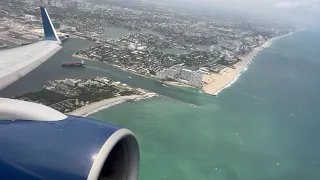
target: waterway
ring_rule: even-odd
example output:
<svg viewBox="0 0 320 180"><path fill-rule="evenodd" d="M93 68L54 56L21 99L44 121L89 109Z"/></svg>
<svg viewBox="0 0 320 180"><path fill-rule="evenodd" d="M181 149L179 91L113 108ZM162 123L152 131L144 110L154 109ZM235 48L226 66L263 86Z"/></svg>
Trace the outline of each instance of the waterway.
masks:
<svg viewBox="0 0 320 180"><path fill-rule="evenodd" d="M277 40L269 47L260 52L246 71L235 84L225 90L216 97L208 96L194 89L170 86L164 86L159 82L132 74L98 62L86 61L88 68L65 69L60 67L63 61L78 61L71 56L77 50L93 43L85 40L70 39L63 43L63 49L40 67L9 87L0 92L0 96L11 96L30 91L40 89L46 80L82 77L106 76L112 79L121 81L130 85L147 89L159 93L161 97L130 103L124 103L99 112L89 117L117 124L132 130L138 137L141 150L141 157L140 180L160 180L164 179L175 180L189 179L205 180L209 179L226 180L306 180L320 179L320 144L317 140L320 135L320 117L319 113L320 101L320 84L318 78L320 74L320 33L320 29L310 29Z"/></svg>
<svg viewBox="0 0 320 180"><path fill-rule="evenodd" d="M140 180L161 180L165 179L174 180L206 180L210 179L221 180L309 180L320 179L320 144L317 140L320 135L320 117L319 113L320 101L320 84L318 78L320 74L320 35L319 30L310 29L276 40L270 47L265 49L255 58L247 71L231 86L214 98L195 92L191 89L185 89L186 93L182 96L201 105L197 107L172 98L160 97L135 103L125 103L105 110L95 114L90 117L114 123L130 129L137 134L141 149L141 157ZM172 93L181 94L181 89L171 89Z"/></svg>
<svg viewBox="0 0 320 180"><path fill-rule="evenodd" d="M199 103L190 98L185 98L185 96L191 96L189 92L184 89L186 88L171 86L165 86L160 82L147 78L143 77L127 72L122 71L118 68L102 63L88 60L84 60L87 65L87 68L62 68L61 65L63 62L70 61L80 61L80 59L72 57L72 54L85 47L93 44L93 42L87 40L73 39L69 39L62 43L63 49L61 50L38 68L33 71L24 77L0 92L0 96L5 97L10 97L24 93L29 92L37 91L41 89L46 81L51 80L70 78L91 78L99 76L101 77L104 76L116 81L120 81L129 85L135 87L143 88L162 95L174 98L175 99L189 103L195 104ZM179 89L179 92L172 90L174 89ZM199 91L195 89L194 91Z"/></svg>

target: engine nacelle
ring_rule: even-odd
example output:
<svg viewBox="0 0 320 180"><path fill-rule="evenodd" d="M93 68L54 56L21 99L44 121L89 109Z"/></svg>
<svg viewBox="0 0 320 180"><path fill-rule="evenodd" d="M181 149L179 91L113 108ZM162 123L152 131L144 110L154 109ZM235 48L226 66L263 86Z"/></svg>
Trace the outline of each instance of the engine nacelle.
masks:
<svg viewBox="0 0 320 180"><path fill-rule="evenodd" d="M33 179L68 180L131 180L137 179L138 175L140 159L138 143L134 134L130 131L108 123L87 118L68 116L66 119L57 121L21 120L0 120L0 179L19 179L28 180Z"/></svg>

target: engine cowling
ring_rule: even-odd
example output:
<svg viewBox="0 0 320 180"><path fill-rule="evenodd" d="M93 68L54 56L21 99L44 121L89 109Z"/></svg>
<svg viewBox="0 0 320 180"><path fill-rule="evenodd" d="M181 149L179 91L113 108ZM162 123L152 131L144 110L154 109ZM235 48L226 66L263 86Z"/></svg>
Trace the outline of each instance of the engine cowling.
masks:
<svg viewBox="0 0 320 180"><path fill-rule="evenodd" d="M27 180L31 179L70 180L132 180L137 179L138 175L140 159L139 148L137 140L134 134L129 130L104 122L82 117L68 116L67 118L59 121L19 120L0 120L0 179L22 179Z"/></svg>

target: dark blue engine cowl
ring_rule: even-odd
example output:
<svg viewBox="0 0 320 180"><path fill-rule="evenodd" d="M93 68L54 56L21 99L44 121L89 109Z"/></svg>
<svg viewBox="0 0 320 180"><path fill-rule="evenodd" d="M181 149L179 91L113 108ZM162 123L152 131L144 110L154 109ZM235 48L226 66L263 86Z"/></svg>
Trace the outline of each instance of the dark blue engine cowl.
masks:
<svg viewBox="0 0 320 180"><path fill-rule="evenodd" d="M130 131L108 123L87 118L68 116L66 119L58 121L2 120L0 120L0 179L6 180L10 179L29 180L41 179L56 180L75 180L122 179L137 179L139 168L139 150L138 143L134 134Z"/></svg>

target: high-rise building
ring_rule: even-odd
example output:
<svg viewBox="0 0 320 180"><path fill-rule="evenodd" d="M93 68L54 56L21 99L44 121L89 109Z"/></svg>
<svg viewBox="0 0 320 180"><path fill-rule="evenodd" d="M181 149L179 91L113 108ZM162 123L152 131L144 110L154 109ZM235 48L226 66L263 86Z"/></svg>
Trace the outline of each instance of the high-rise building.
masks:
<svg viewBox="0 0 320 180"><path fill-rule="evenodd" d="M164 71L166 76L172 78L176 77L177 75L178 77L178 71L174 69L165 69L165 71Z"/></svg>
<svg viewBox="0 0 320 180"><path fill-rule="evenodd" d="M160 79L172 78L175 79L180 82L194 86L198 87L202 87L203 86L202 77L203 79L203 74L205 74L205 71L204 73L200 73L187 69L182 69L182 66L179 65L178 67L177 65L167 69L165 69L156 73L156 77Z"/></svg>
<svg viewBox="0 0 320 180"><path fill-rule="evenodd" d="M156 72L156 77L159 79L165 79L166 77L166 75L164 71L158 71L160 72Z"/></svg>
<svg viewBox="0 0 320 180"><path fill-rule="evenodd" d="M188 69L182 69L180 74L180 78L185 80L189 80L191 75L191 74L194 72Z"/></svg>

